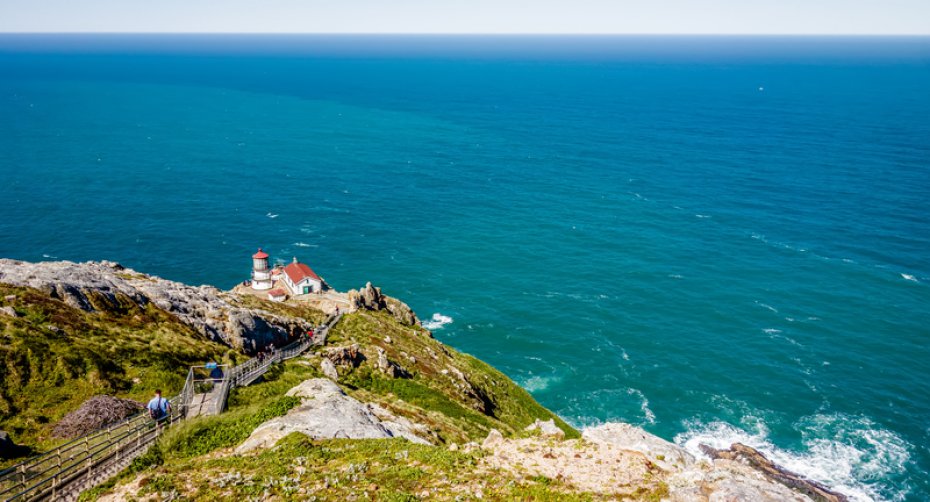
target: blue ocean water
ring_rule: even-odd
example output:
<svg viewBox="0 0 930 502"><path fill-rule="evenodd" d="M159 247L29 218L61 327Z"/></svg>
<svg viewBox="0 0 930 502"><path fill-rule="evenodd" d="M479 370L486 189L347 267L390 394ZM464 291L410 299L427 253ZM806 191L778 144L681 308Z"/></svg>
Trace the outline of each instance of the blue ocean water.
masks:
<svg viewBox="0 0 930 502"><path fill-rule="evenodd" d="M173 280L230 287L248 276L249 255L260 245L281 261L298 255L339 290L372 282L409 303L444 342L488 361L528 388L538 400L580 427L619 419L694 449L700 441L723 445L737 439L760 448L788 468L830 484L859 500L930 500L930 38L154 36L5 36L0 44L0 256L31 260L111 260Z"/></svg>

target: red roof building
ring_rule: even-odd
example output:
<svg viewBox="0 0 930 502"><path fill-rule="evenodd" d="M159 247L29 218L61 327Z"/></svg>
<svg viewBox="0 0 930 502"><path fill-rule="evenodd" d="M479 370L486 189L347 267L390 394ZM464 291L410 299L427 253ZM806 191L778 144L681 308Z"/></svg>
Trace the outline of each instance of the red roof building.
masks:
<svg viewBox="0 0 930 502"><path fill-rule="evenodd" d="M292 293L296 295L303 294L307 294L322 291L323 281L308 265L298 262L295 257L293 262L284 267L284 281Z"/></svg>
<svg viewBox="0 0 930 502"><path fill-rule="evenodd" d="M269 255L262 250L262 248L259 248L257 252L251 257L254 259L265 259L269 258Z"/></svg>

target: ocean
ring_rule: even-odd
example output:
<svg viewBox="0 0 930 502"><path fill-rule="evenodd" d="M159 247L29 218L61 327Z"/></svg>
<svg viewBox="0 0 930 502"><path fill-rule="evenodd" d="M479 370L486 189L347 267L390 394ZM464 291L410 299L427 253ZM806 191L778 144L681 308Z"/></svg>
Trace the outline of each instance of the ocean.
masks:
<svg viewBox="0 0 930 502"><path fill-rule="evenodd" d="M250 256L260 245L281 263L298 256L340 291L373 283L410 304L441 341L493 364L529 390L539 401L578 427L624 420L694 450L701 441L722 447L737 440L759 448L784 467L831 485L857 500L930 500L930 38L772 37L634 37L1 35L0 57L0 256L28 260L110 260L169 279L228 288L249 277Z"/></svg>

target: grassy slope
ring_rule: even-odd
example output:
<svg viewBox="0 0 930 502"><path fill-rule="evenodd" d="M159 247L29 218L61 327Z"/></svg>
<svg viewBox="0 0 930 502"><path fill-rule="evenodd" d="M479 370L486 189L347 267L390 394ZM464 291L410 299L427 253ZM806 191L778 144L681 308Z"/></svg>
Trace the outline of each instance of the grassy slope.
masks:
<svg viewBox="0 0 930 502"><path fill-rule="evenodd" d="M508 435L518 432L538 418L544 420L553 419L569 438L579 437L579 433L534 400L530 394L497 370L471 356L458 352L429 337L427 330L402 325L384 312L359 312L345 316L332 332L328 345L345 345L358 342L367 356L374 360L377 346L384 349L389 359L404 368L412 377L408 379L392 379L379 372L371 359L350 372L340 369L341 381L351 387L358 398L364 401L377 401L398 413L410 416L417 421L432 425L439 439L446 442L481 441L493 427Z"/></svg>
<svg viewBox="0 0 930 502"><path fill-rule="evenodd" d="M21 317L16 318L0 315L0 426L19 443L41 450L54 444L50 431L55 422L95 394L109 394L141 400L147 399L155 388L161 388L169 395L182 389L188 366L210 360L220 360L238 357L230 349L206 339L168 314L152 306L142 309L127 299L118 307L99 313L88 313L74 308L39 291L0 284L0 305L13 307ZM4 300L9 295L15 295L15 301Z"/></svg>

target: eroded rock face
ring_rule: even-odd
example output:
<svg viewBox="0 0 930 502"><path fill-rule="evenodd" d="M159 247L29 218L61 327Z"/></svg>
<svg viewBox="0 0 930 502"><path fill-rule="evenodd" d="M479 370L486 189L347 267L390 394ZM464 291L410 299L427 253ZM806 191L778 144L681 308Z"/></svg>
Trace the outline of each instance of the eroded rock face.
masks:
<svg viewBox="0 0 930 502"><path fill-rule="evenodd" d="M380 288L372 286L369 281L365 287L359 290L349 290L348 297L351 308L362 310L370 310L374 311L385 310L392 314L392 316L400 322L410 326L419 326L420 322L416 315L408 305L396 299L382 294Z"/></svg>
<svg viewBox="0 0 930 502"><path fill-rule="evenodd" d="M431 444L417 434L420 428L405 419L394 416L382 408L372 405L364 404L347 395L332 381L325 379L309 379L288 391L287 395L302 398L302 403L283 416L268 421L256 428L248 439L237 448L237 452L246 452L258 448L267 448L273 446L277 441L293 432L299 432L315 439L344 438L355 439L364 439L402 437L419 444Z"/></svg>
<svg viewBox="0 0 930 502"><path fill-rule="evenodd" d="M78 263L64 261L32 263L0 258L0 282L37 289L72 306L89 312L102 311L120 311L133 306L144 307L151 304L175 316L183 323L213 340L249 353L260 350L273 343L282 343L295 334L303 333L314 326L299 319L281 317L264 310L243 308L235 304L233 296L210 286L195 287L139 273L115 263L106 261Z"/></svg>
<svg viewBox="0 0 930 502"><path fill-rule="evenodd" d="M767 478L807 495L815 500L825 502L845 502L849 499L841 494L832 491L820 483L802 478L798 475L776 465L765 457L762 453L751 447L735 442L728 450L718 450L706 445L701 445L701 450L711 458L715 460L721 459L733 461L750 466Z"/></svg>

